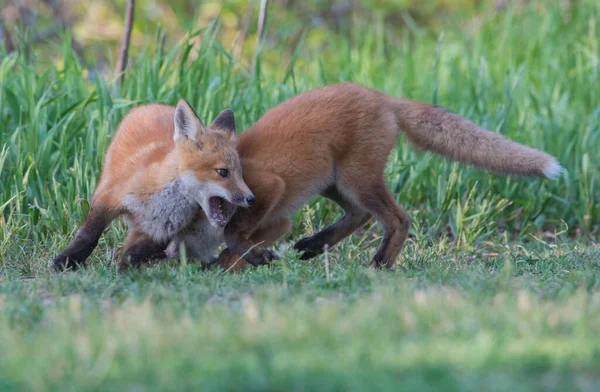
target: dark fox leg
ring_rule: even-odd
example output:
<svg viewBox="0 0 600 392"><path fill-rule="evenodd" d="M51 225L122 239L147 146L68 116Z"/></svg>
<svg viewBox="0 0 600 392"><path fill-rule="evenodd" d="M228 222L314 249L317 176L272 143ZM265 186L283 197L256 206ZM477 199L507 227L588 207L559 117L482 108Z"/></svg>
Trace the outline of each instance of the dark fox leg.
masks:
<svg viewBox="0 0 600 392"><path fill-rule="evenodd" d="M256 230L250 239L253 243L265 248L271 246L275 241L288 232L291 224L288 218L281 218L262 227ZM236 272L248 265L242 256L229 250L224 250L220 256L216 264L220 268L229 272Z"/></svg>
<svg viewBox="0 0 600 392"><path fill-rule="evenodd" d="M357 195L359 200L363 207L371 213L383 226L384 236L379 249L374 256L370 266L378 268L383 267L393 268L396 262L396 259L401 251L408 234L410 222L408 215L403 209L399 207L384 184L383 179L370 186L358 189Z"/></svg>
<svg viewBox="0 0 600 392"><path fill-rule="evenodd" d="M106 228L116 216L114 212L101 208L93 208L85 220L83 225L77 232L74 238L68 247L60 254L53 259L49 264L49 268L56 271L61 271L67 269L71 269L75 270L84 264L86 260L98 244L99 239L103 232Z"/></svg>
<svg viewBox="0 0 600 392"><path fill-rule="evenodd" d="M263 225L253 233L250 239L254 243L264 247L269 247L273 244L286 233L290 230L291 224L288 218L280 218L276 220L269 222L265 225Z"/></svg>
<svg viewBox="0 0 600 392"><path fill-rule="evenodd" d="M124 270L130 267L139 267L141 264L153 261L167 258L166 250L169 242L163 243L159 243L155 241L142 232L136 229L132 229L125 239L125 243L123 246L123 252L119 261L119 270Z"/></svg>
<svg viewBox="0 0 600 392"><path fill-rule="evenodd" d="M256 201L250 209L239 209L226 226L224 232L225 240L228 248L223 251L217 260L216 265L229 265L232 258L241 255L249 263L256 266L269 263L277 257L276 253L254 242L253 235L259 228L269 226L269 215L277 205L284 192L285 185L281 177L269 173L255 172L251 174L260 180L251 181L252 177L246 179L247 183L252 185L253 192L256 196Z"/></svg>
<svg viewBox="0 0 600 392"><path fill-rule="evenodd" d="M168 243L157 243L145 234L137 229L132 229L129 233L125 241L123 251L119 263L119 270L124 270L130 267L137 267L144 263L148 263L157 260L167 258L166 251Z"/></svg>
<svg viewBox="0 0 600 392"><path fill-rule="evenodd" d="M294 249L303 252L300 258L306 260L323 253L325 245L332 247L368 222L370 218L370 214L360 207L344 198L335 186L323 192L322 196L332 200L338 204L344 211L344 216L334 223L310 237L301 239L294 245Z"/></svg>

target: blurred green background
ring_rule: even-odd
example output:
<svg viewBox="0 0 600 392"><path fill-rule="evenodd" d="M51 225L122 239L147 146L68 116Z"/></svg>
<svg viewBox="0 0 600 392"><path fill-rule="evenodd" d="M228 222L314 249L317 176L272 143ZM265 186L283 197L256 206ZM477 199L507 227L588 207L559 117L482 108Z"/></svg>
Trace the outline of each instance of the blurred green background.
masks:
<svg viewBox="0 0 600 392"><path fill-rule="evenodd" d="M487 1L477 0L433 0L429 1L397 0L269 0L268 5L268 31L266 38L266 47L284 47L283 53L271 53L271 60L282 55L289 59L299 39L304 38L303 46L309 49L321 49L325 55L333 35L347 35L356 25L371 24L373 29L384 30L391 44L422 34L435 36L449 26L473 32L482 22L488 10L502 11L506 5L506 0ZM45 58L61 59L55 48L63 27L72 32L77 53L89 66L103 70L116 59L118 48L123 32L126 0L89 1L63 0L3 0L0 7L3 40L7 48L14 48L24 33L28 35L35 51ZM153 36L164 28L167 47L179 41L190 31L207 26L214 18L219 18L220 26L217 39L241 60L242 64L249 64L256 47L257 24L260 1L246 1L138 0L135 5L135 17L132 38L131 52L135 56L144 46L157 44ZM516 1L517 8L523 2Z"/></svg>

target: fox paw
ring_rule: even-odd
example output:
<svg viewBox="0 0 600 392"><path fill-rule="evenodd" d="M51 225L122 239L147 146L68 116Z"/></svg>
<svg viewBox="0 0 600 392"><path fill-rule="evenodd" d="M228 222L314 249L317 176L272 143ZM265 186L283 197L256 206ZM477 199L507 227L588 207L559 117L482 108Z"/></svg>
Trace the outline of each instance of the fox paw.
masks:
<svg viewBox="0 0 600 392"><path fill-rule="evenodd" d="M324 253L324 246L327 244L322 244L321 241L316 240L310 237L299 240L294 246L294 249L303 253L299 256L301 260L307 260L315 257L323 253Z"/></svg>
<svg viewBox="0 0 600 392"><path fill-rule="evenodd" d="M80 267L79 263L67 254L60 254L48 263L48 268L50 272L62 272L66 270L76 270Z"/></svg>
<svg viewBox="0 0 600 392"><path fill-rule="evenodd" d="M179 253L179 241L175 240L172 240L169 244L165 250L165 254L167 258L171 258L176 259L174 258L179 258L180 254Z"/></svg>
<svg viewBox="0 0 600 392"><path fill-rule="evenodd" d="M270 249L264 248L253 248L244 258L246 261L254 266L264 265L268 265L274 260L280 260L280 255L276 252Z"/></svg>
<svg viewBox="0 0 600 392"><path fill-rule="evenodd" d="M394 262L385 262L374 259L373 259L368 266L369 268L380 269L385 269L390 270L392 271L396 269L396 263ZM406 268L402 267L403 270L406 271Z"/></svg>
<svg viewBox="0 0 600 392"><path fill-rule="evenodd" d="M240 256L229 249L224 249L221 253L217 259L208 265L207 264L206 269L219 268L227 272L235 272L240 270L247 265L246 261Z"/></svg>

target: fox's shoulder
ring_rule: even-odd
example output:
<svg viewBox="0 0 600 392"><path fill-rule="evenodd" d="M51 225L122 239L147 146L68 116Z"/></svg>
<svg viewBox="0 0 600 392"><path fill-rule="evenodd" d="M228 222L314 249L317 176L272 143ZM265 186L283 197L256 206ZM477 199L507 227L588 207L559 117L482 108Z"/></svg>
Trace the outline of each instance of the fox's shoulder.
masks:
<svg viewBox="0 0 600 392"><path fill-rule="evenodd" d="M175 107L170 105L160 104L152 103L154 104L147 104L141 105L134 107L128 112L127 116L147 115L151 113L155 115L169 115L175 112Z"/></svg>
<svg viewBox="0 0 600 392"><path fill-rule="evenodd" d="M166 105L153 104L139 106L130 110L121 121L104 158L103 180L99 186L105 183L123 183L127 180L138 170L154 163L161 162L175 146L173 139L174 125L174 108Z"/></svg>
<svg viewBox="0 0 600 392"><path fill-rule="evenodd" d="M121 126L141 121L144 124L160 122L170 122L172 125L175 111L175 107L161 104L149 104L145 105L141 105L133 108L126 114L121 123Z"/></svg>
<svg viewBox="0 0 600 392"><path fill-rule="evenodd" d="M143 140L162 139L172 139L174 127L174 118L175 108L171 106L159 104L150 104L134 107L128 112L121 121L113 139L130 138L135 138L136 144Z"/></svg>

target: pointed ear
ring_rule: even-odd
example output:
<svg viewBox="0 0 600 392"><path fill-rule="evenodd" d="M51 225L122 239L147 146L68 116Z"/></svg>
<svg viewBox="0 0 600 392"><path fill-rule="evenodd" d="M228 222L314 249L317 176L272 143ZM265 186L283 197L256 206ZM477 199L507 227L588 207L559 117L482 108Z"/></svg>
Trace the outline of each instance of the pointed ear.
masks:
<svg viewBox="0 0 600 392"><path fill-rule="evenodd" d="M231 137L237 136L235 119L233 111L229 109L227 109L220 112L220 113L214 120L209 127L208 131L219 131L229 133Z"/></svg>
<svg viewBox="0 0 600 392"><path fill-rule="evenodd" d="M187 101L181 98L175 110L174 123L174 138L175 142L178 142L186 140L197 142L199 135L206 133L206 129L203 124Z"/></svg>

